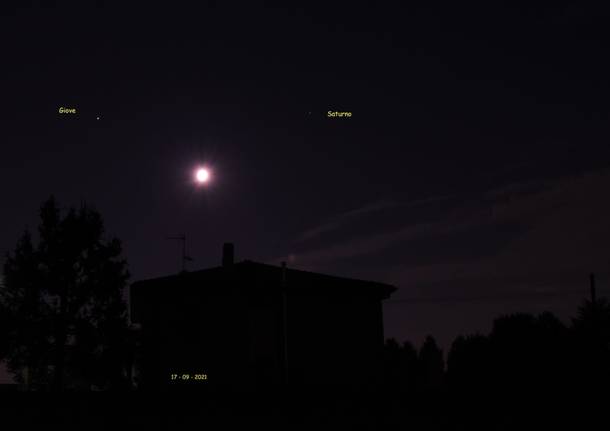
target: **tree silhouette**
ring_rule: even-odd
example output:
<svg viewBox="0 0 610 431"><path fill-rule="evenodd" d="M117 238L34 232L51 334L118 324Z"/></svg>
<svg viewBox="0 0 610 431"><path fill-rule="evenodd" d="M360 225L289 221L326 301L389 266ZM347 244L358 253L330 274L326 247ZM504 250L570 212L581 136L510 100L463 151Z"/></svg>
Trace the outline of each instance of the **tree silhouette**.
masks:
<svg viewBox="0 0 610 431"><path fill-rule="evenodd" d="M26 231L19 240L13 256L7 256L4 268L4 281L0 291L0 306L3 327L2 334L4 348L0 352L7 362L8 369L14 373L18 383L28 383L32 381L43 384L49 381L49 371L45 364L49 361L52 348L52 339L51 325L48 324L51 311L49 304L45 301L39 277L37 257L32 242L30 233Z"/></svg>
<svg viewBox="0 0 610 431"><path fill-rule="evenodd" d="M417 390L418 364L418 356L416 348L409 341L405 341L402 346L401 361L403 365L403 370L401 374L401 383L407 390L412 392Z"/></svg>
<svg viewBox="0 0 610 431"><path fill-rule="evenodd" d="M492 361L490 343L488 337L479 334L468 336L458 336L454 341L448 354L447 363L447 369L448 383L451 387L472 392L481 393L488 390L491 382L491 371Z"/></svg>
<svg viewBox="0 0 610 431"><path fill-rule="evenodd" d="M569 359L572 349L568 330L552 313L546 312L538 316L525 313L519 313L498 317L494 322L492 331L489 338L492 352L493 381L497 388L501 388L506 394L513 393L519 393L521 397L530 396L534 393L553 394L564 385L569 377L569 371L573 369ZM528 387L530 391L523 390Z"/></svg>
<svg viewBox="0 0 610 431"><path fill-rule="evenodd" d="M410 342L405 341L402 346L393 338L386 340L385 349L385 375L387 388L394 391L415 393L418 389L418 358L417 351Z"/></svg>
<svg viewBox="0 0 610 431"><path fill-rule="evenodd" d="M422 381L422 387L426 390L436 390L440 388L443 382L444 368L443 352L437 345L436 341L432 336L428 335L425 339L419 353L420 374Z"/></svg>
<svg viewBox="0 0 610 431"><path fill-rule="evenodd" d="M386 340L384 347L384 360L385 382L388 388L393 391L397 391L401 389L400 387L401 363L401 348L396 339L392 338Z"/></svg>
<svg viewBox="0 0 610 431"><path fill-rule="evenodd" d="M572 327L574 335L575 347L580 354L575 359L576 364L581 371L579 376L582 382L586 381L588 385L592 383L602 386L610 383L610 369L608 365L610 361L610 304L606 298L599 298L594 301L587 300L579 307L577 315L572 321Z"/></svg>
<svg viewBox="0 0 610 431"><path fill-rule="evenodd" d="M510 315L506 315L495 319L490 337L493 352L494 372L498 387L508 391L513 391L524 386L531 385L534 374L534 363L536 356L537 329L535 316L527 313L516 313Z"/></svg>
<svg viewBox="0 0 610 431"><path fill-rule="evenodd" d="M587 300L578 308L577 317L572 320L574 329L584 336L590 337L594 337L599 344L607 347L610 346L610 304L607 299L602 297L595 300L595 302Z"/></svg>
<svg viewBox="0 0 610 431"><path fill-rule="evenodd" d="M49 386L56 390L83 388L89 389L93 385L102 388L115 388L126 383L126 367L125 360L129 339L126 308L122 294L129 276L125 260L121 258L121 243L116 239L105 240L102 218L97 211L85 205L78 209L69 209L63 219L53 196L40 207L39 245L34 246L30 233L26 231L18 242L14 252L7 254L4 270L4 284L0 289L0 306L5 327L3 333L6 345L4 355L9 369L20 382Z"/></svg>

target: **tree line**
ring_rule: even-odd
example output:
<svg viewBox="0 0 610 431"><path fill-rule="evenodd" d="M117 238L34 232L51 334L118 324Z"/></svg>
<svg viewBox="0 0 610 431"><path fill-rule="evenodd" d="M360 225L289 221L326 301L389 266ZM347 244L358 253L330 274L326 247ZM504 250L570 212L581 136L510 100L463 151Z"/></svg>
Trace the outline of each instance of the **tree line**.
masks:
<svg viewBox="0 0 610 431"><path fill-rule="evenodd" d="M137 339L130 330L124 294L130 276L122 252L121 242L116 238L107 238L102 218L97 210L84 204L62 214L54 197L41 205L37 244L29 230L24 231L13 252L6 255L0 287L0 357L17 382L29 389L54 390L126 390L132 388L131 371ZM548 311L539 315L520 313L496 318L488 335L476 334L457 337L445 356L432 336L428 336L419 349L407 341L400 344L394 339L387 340L384 347L383 366L383 384L388 392L408 395L469 394L494 394L532 388L550 393L567 387L583 391L606 387L610 381L610 305L606 299L593 297L582 304L568 326Z"/></svg>
<svg viewBox="0 0 610 431"><path fill-rule="evenodd" d="M432 336L428 336L418 351L408 340L401 344L394 339L386 340L384 352L385 383L391 391L413 395L428 394L465 396L479 394L482 398L534 391L539 394L576 393L592 393L607 387L610 382L610 304L606 298L592 299L583 302L569 324L565 324L549 311L538 315L519 313L501 316L495 319L489 335L475 334L457 337L445 356Z"/></svg>
<svg viewBox="0 0 610 431"><path fill-rule="evenodd" d="M55 199L51 197L40 208L39 242L35 245L30 231L26 229L12 253L7 253L3 269L3 281L0 287L0 357L16 381L29 389L80 390L126 388L129 384L129 356L132 351L126 306L123 295L129 276L120 241L115 238L106 239L102 217L94 208L84 205L77 209L71 208L63 216Z"/></svg>

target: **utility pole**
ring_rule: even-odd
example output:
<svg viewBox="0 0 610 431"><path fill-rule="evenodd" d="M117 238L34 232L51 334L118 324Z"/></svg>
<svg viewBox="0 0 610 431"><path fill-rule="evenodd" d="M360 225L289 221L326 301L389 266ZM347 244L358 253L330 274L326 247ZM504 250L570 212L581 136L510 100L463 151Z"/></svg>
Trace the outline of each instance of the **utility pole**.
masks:
<svg viewBox="0 0 610 431"><path fill-rule="evenodd" d="M282 298L282 311L283 315L282 318L283 340L283 353L284 383L287 384L288 382L288 322L287 297L286 269L286 262L282 262L281 284Z"/></svg>
<svg viewBox="0 0 610 431"><path fill-rule="evenodd" d="M590 286L591 302L592 324L594 333L596 338L599 336L598 329L598 313L596 299L595 275L595 274L590 272Z"/></svg>

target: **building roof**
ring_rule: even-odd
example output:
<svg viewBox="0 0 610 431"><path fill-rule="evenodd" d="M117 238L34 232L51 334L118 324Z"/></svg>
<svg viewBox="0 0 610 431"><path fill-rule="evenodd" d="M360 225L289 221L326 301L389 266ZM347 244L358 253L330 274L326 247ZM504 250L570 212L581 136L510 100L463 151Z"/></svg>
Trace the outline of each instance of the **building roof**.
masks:
<svg viewBox="0 0 610 431"><path fill-rule="evenodd" d="M347 296L366 295L379 300L386 299L397 289L389 284L335 276L289 268L282 267L245 260L229 265L215 267L198 271L184 272L168 276L134 282L131 286L131 297L132 321L139 322L139 307L141 302L148 302L147 298L152 294L158 294L170 291L174 293L180 289L203 289L208 293L220 292L227 286L236 286L241 289L251 289L253 294L260 293L281 287L284 276L287 290L313 296Z"/></svg>

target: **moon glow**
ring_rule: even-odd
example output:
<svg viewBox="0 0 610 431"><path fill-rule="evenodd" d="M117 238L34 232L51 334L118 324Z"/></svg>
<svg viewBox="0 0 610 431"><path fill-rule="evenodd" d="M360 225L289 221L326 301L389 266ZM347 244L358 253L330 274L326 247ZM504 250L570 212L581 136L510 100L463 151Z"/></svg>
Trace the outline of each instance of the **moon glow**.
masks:
<svg viewBox="0 0 610 431"><path fill-rule="evenodd" d="M204 184L208 182L210 178L210 173L208 169L204 168L199 168L196 170L195 177L196 181L200 184Z"/></svg>

